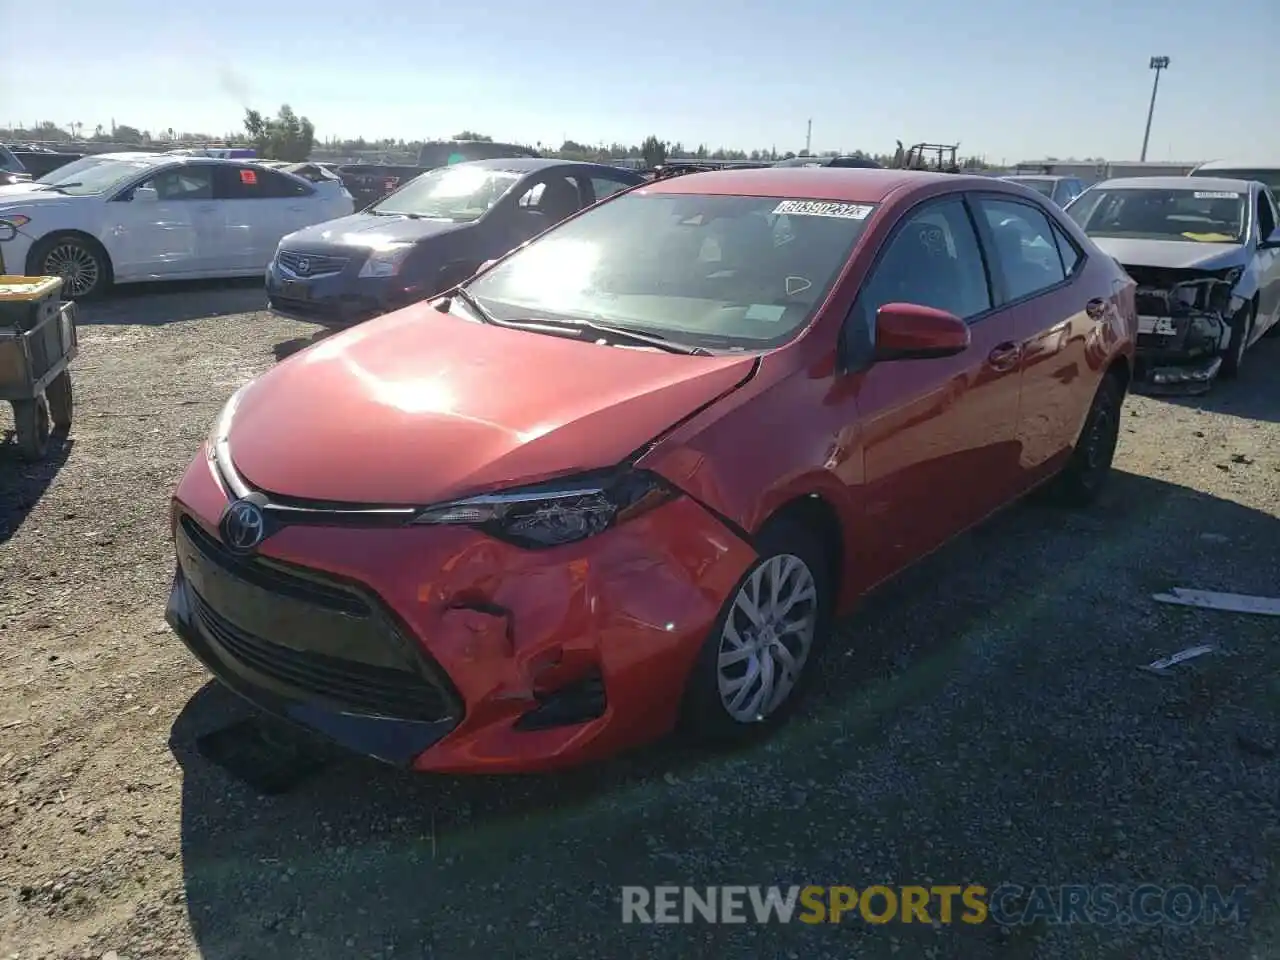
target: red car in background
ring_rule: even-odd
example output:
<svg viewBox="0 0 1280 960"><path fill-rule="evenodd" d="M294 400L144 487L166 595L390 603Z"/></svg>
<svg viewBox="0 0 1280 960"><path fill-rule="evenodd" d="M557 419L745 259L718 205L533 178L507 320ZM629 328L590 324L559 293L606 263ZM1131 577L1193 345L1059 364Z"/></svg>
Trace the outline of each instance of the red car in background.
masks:
<svg viewBox="0 0 1280 960"><path fill-rule="evenodd" d="M872 587L1037 486L1074 505L1092 501L1109 473L1132 362L1136 323L1133 282L1058 209L1029 189L991 179L891 170L804 168L708 172L654 182L595 205L507 255L442 299L405 308L312 346L236 393L174 494L173 521L178 563L167 618L216 677L258 705L360 751L423 771L516 772L582 763L656 738L680 724L716 738L750 735L783 719L820 660L832 620Z"/></svg>

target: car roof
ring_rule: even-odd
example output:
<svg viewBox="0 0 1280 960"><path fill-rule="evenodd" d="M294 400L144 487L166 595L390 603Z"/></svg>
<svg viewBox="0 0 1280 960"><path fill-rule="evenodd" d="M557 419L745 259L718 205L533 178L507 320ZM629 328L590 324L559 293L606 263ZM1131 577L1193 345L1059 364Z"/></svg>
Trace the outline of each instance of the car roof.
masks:
<svg viewBox="0 0 1280 960"><path fill-rule="evenodd" d="M1200 171L1214 171L1221 170L1225 171L1240 170L1271 171L1280 171L1280 160L1275 159L1255 162L1236 160L1219 160L1208 161L1199 165L1195 171L1198 175Z"/></svg>
<svg viewBox="0 0 1280 960"><path fill-rule="evenodd" d="M187 159L186 157L142 151L123 151L110 153L90 154L86 155L85 159L90 158L112 160L139 161L149 161L159 164L177 162Z"/></svg>
<svg viewBox="0 0 1280 960"><path fill-rule="evenodd" d="M509 172L530 173L556 166L585 165L573 161L551 158L517 157L509 158L495 158L467 161L452 165Z"/></svg>
<svg viewBox="0 0 1280 960"><path fill-rule="evenodd" d="M1198 191L1249 192L1251 181L1231 178L1225 178L1174 176L1155 176L1151 177L1121 178L1104 181L1094 185L1093 189L1137 189Z"/></svg>
<svg viewBox="0 0 1280 960"><path fill-rule="evenodd" d="M921 189L940 182L971 189L990 189L991 178L908 170L818 166L814 167L776 167L722 170L696 173L657 181L641 188L641 192L650 193L731 195L871 203L881 202L898 189Z"/></svg>
<svg viewBox="0 0 1280 960"><path fill-rule="evenodd" d="M1042 174L1015 174L1013 175L1001 175L1000 179L1012 181L1031 180L1044 180L1057 181L1069 179L1079 179L1074 177L1069 177L1064 175Z"/></svg>

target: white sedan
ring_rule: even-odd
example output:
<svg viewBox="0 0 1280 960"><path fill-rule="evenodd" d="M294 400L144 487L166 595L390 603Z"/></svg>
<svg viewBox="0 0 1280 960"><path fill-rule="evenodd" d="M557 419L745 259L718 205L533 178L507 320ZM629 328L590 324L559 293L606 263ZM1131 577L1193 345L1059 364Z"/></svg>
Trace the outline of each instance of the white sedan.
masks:
<svg viewBox="0 0 1280 960"><path fill-rule="evenodd" d="M16 236L0 243L0 272L62 276L67 299L91 297L113 284L155 280L262 276L283 236L306 227L353 213L353 198L337 179L315 182L250 161L141 153L118 153L86 156L30 183L0 187L0 218L16 224Z"/></svg>

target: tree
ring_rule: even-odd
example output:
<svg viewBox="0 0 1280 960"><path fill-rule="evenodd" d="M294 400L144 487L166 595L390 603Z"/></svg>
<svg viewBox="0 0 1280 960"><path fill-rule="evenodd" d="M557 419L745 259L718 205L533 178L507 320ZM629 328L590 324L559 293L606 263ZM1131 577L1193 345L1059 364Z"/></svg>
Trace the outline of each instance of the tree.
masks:
<svg viewBox="0 0 1280 960"><path fill-rule="evenodd" d="M306 161L315 145L315 128L307 117L298 117L288 104L283 104L275 118L266 118L258 111L246 108L244 123L245 128L260 158L297 162Z"/></svg>
<svg viewBox="0 0 1280 960"><path fill-rule="evenodd" d="M465 130L454 135L453 140L468 141L474 141L493 142L492 136L482 134L469 130Z"/></svg>
<svg viewBox="0 0 1280 960"><path fill-rule="evenodd" d="M650 135L643 142L641 146L641 154L647 167L656 167L661 165L665 162L667 155L667 144L659 139L654 135Z"/></svg>
<svg viewBox="0 0 1280 960"><path fill-rule="evenodd" d="M115 127L113 139L119 143L135 144L140 143L143 139L143 134L141 130L127 125L120 125Z"/></svg>

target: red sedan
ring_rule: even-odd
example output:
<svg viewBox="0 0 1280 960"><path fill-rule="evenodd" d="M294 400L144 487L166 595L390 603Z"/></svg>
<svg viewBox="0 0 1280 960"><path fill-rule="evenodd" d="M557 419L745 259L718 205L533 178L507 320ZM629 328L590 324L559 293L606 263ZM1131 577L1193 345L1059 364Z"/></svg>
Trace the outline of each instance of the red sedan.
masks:
<svg viewBox="0 0 1280 960"><path fill-rule="evenodd" d="M214 675L258 705L360 751L423 771L522 772L590 761L658 737L680 724L711 737L747 736L782 720L816 670L833 620L876 584L1037 486L1075 505L1094 499L1109 473L1132 362L1136 323L1133 282L1052 204L1024 187L991 179L885 170L805 168L710 172L655 182L597 204L491 265L444 299L409 307L319 343L278 366L234 395L175 493L172 515L178 562L167 618Z"/></svg>

